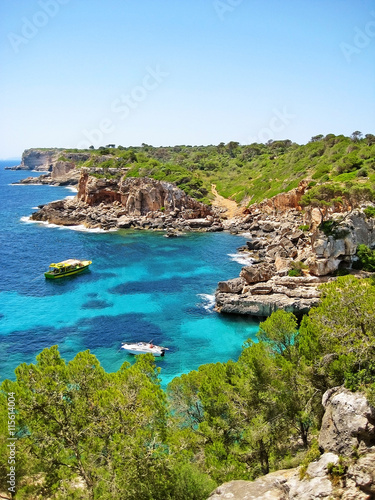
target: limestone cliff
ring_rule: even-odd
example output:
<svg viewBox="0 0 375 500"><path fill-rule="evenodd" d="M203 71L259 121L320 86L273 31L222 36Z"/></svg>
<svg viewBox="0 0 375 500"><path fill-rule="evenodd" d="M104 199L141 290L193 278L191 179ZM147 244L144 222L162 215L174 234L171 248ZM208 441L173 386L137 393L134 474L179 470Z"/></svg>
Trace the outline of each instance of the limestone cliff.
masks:
<svg viewBox="0 0 375 500"><path fill-rule="evenodd" d="M337 387L325 392L322 402L325 409L319 440L321 455L319 459L309 464L304 475L300 468L279 471L268 474L253 482L240 480L226 483L218 487L210 496L208 500L222 500L226 499L239 500L339 500L370 500L375 498L375 408L371 406L362 393L353 393L342 387ZM341 474L337 476L332 475L332 467L341 463Z"/></svg>
<svg viewBox="0 0 375 500"><path fill-rule="evenodd" d="M177 210L189 213L189 218L200 218L212 214L211 209L207 206L190 197L183 191L171 183L159 181L149 178L128 178L124 176L118 180L98 178L91 176L89 170L82 168L82 173L79 181L77 199L91 206L97 205L101 203L112 203L117 200L123 208L123 212L131 216L144 216L148 213L162 210L167 215Z"/></svg>
<svg viewBox="0 0 375 500"><path fill-rule="evenodd" d="M260 212L270 214L281 213L296 209L301 210L300 202L302 197L305 193L308 187L309 181L304 180L299 183L298 187L291 190L287 192L278 194L271 198L265 200L261 202L250 206L244 213L258 213Z"/></svg>
<svg viewBox="0 0 375 500"><path fill-rule="evenodd" d="M22 157L21 164L12 169L19 170L27 170L48 171L52 171L53 165L58 158L62 151L58 149L28 149L23 152Z"/></svg>
<svg viewBox="0 0 375 500"><path fill-rule="evenodd" d="M348 213L332 214L329 231L323 232L317 225L305 226L303 216L296 210L273 215L262 213L249 214L237 226L236 230L248 231L249 240L243 251L253 258L253 264L242 269L240 277L219 283L216 292L216 307L219 312L260 316L268 316L277 309L283 309L298 315L304 314L318 302L320 295L319 284L334 279L333 274L340 269L350 270L355 259L358 245L363 244L375 248L375 219L366 217L362 210L358 209ZM299 264L297 276L288 276L289 271ZM310 228L307 232L302 229Z"/></svg>
<svg viewBox="0 0 375 500"><path fill-rule="evenodd" d="M90 170L82 168L78 185L78 192L76 198L53 202L42 207L30 217L34 220L39 220L62 225L77 225L82 224L88 227L99 227L104 229L125 228L133 227L151 229L189 230L192 228L213 231L223 230L219 220L215 218L210 207L189 196L173 184L148 178L129 178L124 176L115 179L99 178L92 175Z"/></svg>

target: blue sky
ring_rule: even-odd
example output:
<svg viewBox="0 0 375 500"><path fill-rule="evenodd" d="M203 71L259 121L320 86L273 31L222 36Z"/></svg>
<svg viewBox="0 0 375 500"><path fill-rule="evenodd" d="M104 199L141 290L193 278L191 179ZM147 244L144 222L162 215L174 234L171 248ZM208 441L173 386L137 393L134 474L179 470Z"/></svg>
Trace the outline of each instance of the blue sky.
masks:
<svg viewBox="0 0 375 500"><path fill-rule="evenodd" d="M306 143L313 135L330 133L350 135L354 130L375 134L375 0L35 0L3 0L0 4L0 113L0 158L19 157L24 149L34 147L95 147L112 143L125 146L136 145L216 144L233 140L243 144L288 138L298 143Z"/></svg>

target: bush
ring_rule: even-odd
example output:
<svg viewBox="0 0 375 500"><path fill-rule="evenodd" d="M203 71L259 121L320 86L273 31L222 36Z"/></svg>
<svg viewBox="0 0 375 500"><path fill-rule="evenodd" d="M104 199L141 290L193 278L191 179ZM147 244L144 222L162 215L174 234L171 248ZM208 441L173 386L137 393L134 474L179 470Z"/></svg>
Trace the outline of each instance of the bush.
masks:
<svg viewBox="0 0 375 500"><path fill-rule="evenodd" d="M288 272L288 276L293 277L297 277L303 275L302 270L298 269L290 269Z"/></svg>
<svg viewBox="0 0 375 500"><path fill-rule="evenodd" d="M290 264L291 269L288 272L288 276L299 276L303 275L303 272L301 272L305 269L308 269L308 266L304 263L300 261L292 261Z"/></svg>
<svg viewBox="0 0 375 500"><path fill-rule="evenodd" d="M327 469L331 479L333 485L336 485L340 483L340 479L346 474L348 467L345 463L343 458L341 455L337 464L332 463L332 462L327 464Z"/></svg>
<svg viewBox="0 0 375 500"><path fill-rule="evenodd" d="M321 455L320 451L319 450L319 446L318 442L315 438L311 443L310 448L307 453L304 460L302 461L299 473L301 481L304 477L305 477L308 466L310 463L315 461L319 459Z"/></svg>
<svg viewBox="0 0 375 500"><path fill-rule="evenodd" d="M365 214L367 218L371 218L375 217L375 207L373 206L369 206L364 210L364 214Z"/></svg>
<svg viewBox="0 0 375 500"><path fill-rule="evenodd" d="M363 270L371 272L375 272L375 250L371 250L370 248L363 244L362 244L358 246L357 252L357 256L359 260L360 265Z"/></svg>
<svg viewBox="0 0 375 500"><path fill-rule="evenodd" d="M319 225L319 229L327 236L333 236L334 240L343 239L349 234L349 230L338 228L339 224L337 221L331 220L327 220L323 222Z"/></svg>

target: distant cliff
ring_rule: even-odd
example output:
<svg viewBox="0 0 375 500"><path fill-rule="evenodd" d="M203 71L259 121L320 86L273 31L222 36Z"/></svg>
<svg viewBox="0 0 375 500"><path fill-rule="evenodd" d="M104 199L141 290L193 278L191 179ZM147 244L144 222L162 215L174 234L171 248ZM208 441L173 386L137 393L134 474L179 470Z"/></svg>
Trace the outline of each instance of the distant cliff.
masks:
<svg viewBox="0 0 375 500"><path fill-rule="evenodd" d="M29 177L20 181L20 183L29 184L51 184L58 185L77 184L80 176L80 170L76 167L90 158L90 153L81 152L77 153L71 152L61 149L28 149L23 152L21 164L10 169L15 170L33 170L49 173L36 177Z"/></svg>
<svg viewBox="0 0 375 500"><path fill-rule="evenodd" d="M58 158L61 150L55 149L28 149L23 152L22 157L21 164L12 168L15 170L27 170L48 171L52 171L53 165Z"/></svg>

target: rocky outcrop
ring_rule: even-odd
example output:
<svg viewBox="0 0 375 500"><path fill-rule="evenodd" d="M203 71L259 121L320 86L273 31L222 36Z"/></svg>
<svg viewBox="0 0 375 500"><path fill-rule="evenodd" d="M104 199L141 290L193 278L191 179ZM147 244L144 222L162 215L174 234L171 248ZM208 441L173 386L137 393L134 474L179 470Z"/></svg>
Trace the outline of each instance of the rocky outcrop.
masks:
<svg viewBox="0 0 375 500"><path fill-rule="evenodd" d="M108 204L118 201L121 205L124 213L128 216L145 216L151 212L162 211L164 215L174 215L178 214L182 217L190 220L189 225L199 227L212 225L205 218L212 215L212 210L206 205L199 202L171 183L160 181L146 177L142 178L123 177L119 180L106 179L93 177L87 169L83 169L79 182L77 199L92 206L102 203Z"/></svg>
<svg viewBox="0 0 375 500"><path fill-rule="evenodd" d="M366 218L364 212L358 209L346 214L334 214L331 219L333 222L332 234L326 235L317 228L312 235L311 242L312 249L311 255L306 261L311 273L320 276L330 273L336 270L341 266L350 267L357 250L358 245L364 244L372 248L375 244L375 218Z"/></svg>
<svg viewBox="0 0 375 500"><path fill-rule="evenodd" d="M340 455L350 456L354 452L362 453L372 447L375 449L375 408L371 407L363 394L359 393L353 393L343 387L334 388L326 392L322 401L325 411L319 438L319 444L322 449L331 451Z"/></svg>
<svg viewBox="0 0 375 500"><path fill-rule="evenodd" d="M242 314L260 317L267 317L277 310L282 309L288 312L292 312L299 316L308 312L311 307L317 305L320 296L319 285L331 280L333 278L325 277L320 278L312 276L293 277L285 276L279 276L275 274L266 281L253 282L254 275L251 275L251 284L246 283L246 280L241 281L242 287L241 289L239 282L236 287L225 285L234 281L224 282L220 282L215 295L216 307L219 312L226 313ZM251 269L251 267L242 269L241 276L247 276L247 269Z"/></svg>
<svg viewBox="0 0 375 500"><path fill-rule="evenodd" d="M43 174L37 177L28 177L17 182L20 184L40 184L63 185L76 185L80 177L80 170L76 166L90 158L90 153L75 153L60 149L50 149L46 150L34 149L30 149L23 152L21 164L11 168L15 170L26 170L47 171L47 174ZM103 161L107 158L103 156L98 159Z"/></svg>
<svg viewBox="0 0 375 500"><path fill-rule="evenodd" d="M309 181L304 180L299 183L298 187L289 191L285 193L281 193L269 199L264 200L260 203L252 205L247 209L247 213L254 213L252 214L261 213L272 214L283 213L294 209L301 210L300 202L302 197L305 193L308 187Z"/></svg>
<svg viewBox="0 0 375 500"><path fill-rule="evenodd" d="M132 178L110 179L93 177L87 170L83 169L78 185L78 192L75 198L54 202L44 206L31 216L32 220L46 221L60 225L83 225L89 228L118 229L136 228L141 229L155 229L160 230L169 229L171 234L175 232L180 233L192 230L219 231L223 229L219 220L214 215L209 207L188 196L173 184L162 182L147 178Z"/></svg>
<svg viewBox="0 0 375 500"><path fill-rule="evenodd" d="M253 259L253 265L245 267L240 271L241 287L237 281L235 290L232 285L233 280L229 280L227 287L224 282L219 283L216 293L216 307L219 312L260 316L268 316L274 311L280 308L298 315L304 314L319 301L320 294L319 285L332 279L337 270L343 268L350 270L355 259L358 244L365 244L370 247L375 247L375 218L366 218L364 212L358 209L349 213L333 214L326 233L317 227L308 231L302 229L309 228L302 215L296 210L284 213L277 216L258 213L248 214L234 226L232 221L228 227L224 221L224 226L232 232L247 232L249 237L245 247L239 249ZM287 276L293 268L297 277Z"/></svg>
<svg viewBox="0 0 375 500"><path fill-rule="evenodd" d="M52 171L53 165L60 155L62 150L56 149L28 149L23 152L22 157L21 164L11 169L18 170L27 170L48 171Z"/></svg>
<svg viewBox="0 0 375 500"><path fill-rule="evenodd" d="M63 162L69 163L74 166L81 162L88 160L90 157L90 153L79 153L69 152L63 149L56 148L46 149L31 148L24 151L22 155L21 164L10 169L15 170L31 170L52 172L55 167L58 171L60 167L60 174L56 172L57 176L61 175L61 169L62 165L58 166L57 164Z"/></svg>
<svg viewBox="0 0 375 500"><path fill-rule="evenodd" d="M319 459L309 464L305 474L301 474L301 468L273 472L254 481L231 481L220 486L210 495L209 500L222 500L226 499L239 500L339 500L370 500L375 498L375 454L374 421L375 409L371 406L363 395L359 393L353 393L341 387L328 390L323 397L323 403L325 410L319 441L324 450ZM331 469L341 463L342 467L340 475L333 476ZM361 455L358 459L358 451Z"/></svg>

